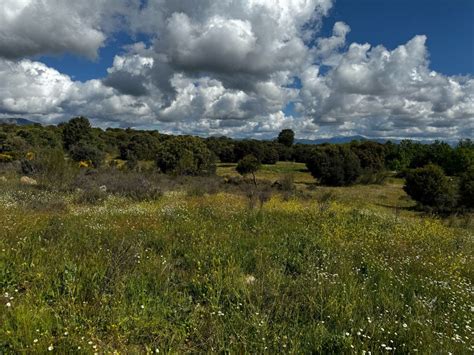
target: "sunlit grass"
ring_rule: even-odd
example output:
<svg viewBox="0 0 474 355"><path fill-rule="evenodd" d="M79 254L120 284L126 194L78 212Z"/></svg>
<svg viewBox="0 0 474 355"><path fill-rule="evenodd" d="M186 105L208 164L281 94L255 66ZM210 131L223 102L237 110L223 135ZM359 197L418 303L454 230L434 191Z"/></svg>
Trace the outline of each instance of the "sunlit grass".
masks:
<svg viewBox="0 0 474 355"><path fill-rule="evenodd" d="M264 180L275 181L282 178L283 175L288 174L293 175L295 184L314 184L314 179L306 168L305 164L290 162L279 162L274 165L263 165L256 175L258 179ZM217 174L221 176L237 176L239 175L235 169L236 164L219 164L217 170Z"/></svg>
<svg viewBox="0 0 474 355"><path fill-rule="evenodd" d="M0 353L18 352L99 353L118 351L122 353L156 352L220 352L357 353L370 352L470 353L474 351L473 327L474 303L474 247L472 231L445 227L442 222L431 218L399 214L381 205L385 194L389 203L398 199L401 188L391 185L332 189L333 197L325 199L318 195L330 191L316 189L310 199L274 197L260 208L249 209L245 196L220 193L212 195L190 196L181 192L168 192L159 201L138 203L111 195L104 203L96 206L76 204L73 194L18 192L14 185L5 185L0 195L0 292ZM56 199L66 200L68 210L33 207Z"/></svg>

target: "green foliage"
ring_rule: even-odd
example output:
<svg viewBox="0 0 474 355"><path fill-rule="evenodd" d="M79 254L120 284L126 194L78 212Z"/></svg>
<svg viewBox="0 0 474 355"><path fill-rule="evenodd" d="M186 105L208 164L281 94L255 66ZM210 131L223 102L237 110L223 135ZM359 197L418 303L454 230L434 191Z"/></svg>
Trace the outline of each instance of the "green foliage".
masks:
<svg viewBox="0 0 474 355"><path fill-rule="evenodd" d="M89 144L93 143L93 138L92 129L90 123L88 119L84 117L78 117L72 119L67 123L63 127L63 143L66 150L70 150L74 146L80 143Z"/></svg>
<svg viewBox="0 0 474 355"><path fill-rule="evenodd" d="M360 161L355 153L352 152L349 147L345 146L330 145L317 149L307 163L307 166L312 175L319 180L323 185L334 186L346 186L355 183L361 174L361 170Z"/></svg>
<svg viewBox="0 0 474 355"><path fill-rule="evenodd" d="M461 176L460 183L460 204L465 207L472 209L474 209L474 164Z"/></svg>
<svg viewBox="0 0 474 355"><path fill-rule="evenodd" d="M210 175L214 174L216 168L214 155L206 146L201 139L194 137L184 136L168 139L160 145L158 155L156 160L157 166L162 172L167 174L186 175L196 176L201 175Z"/></svg>
<svg viewBox="0 0 474 355"><path fill-rule="evenodd" d="M151 133L146 132L144 133L136 134L131 137L129 142L120 148L120 155L121 159L126 160L139 160L154 161L158 153L161 141L159 136Z"/></svg>
<svg viewBox="0 0 474 355"><path fill-rule="evenodd" d="M282 144L278 143L277 142L274 146L278 153L279 162L280 161L292 161L293 159L293 147L288 147Z"/></svg>
<svg viewBox="0 0 474 355"><path fill-rule="evenodd" d="M278 151L274 145L266 144L263 147L263 152L261 162L264 164L272 165L276 164L279 160L279 156Z"/></svg>
<svg viewBox="0 0 474 355"><path fill-rule="evenodd" d="M316 149L318 149L313 145L297 144L293 146L292 151L292 158L295 162L302 163L306 164L309 160L313 156Z"/></svg>
<svg viewBox="0 0 474 355"><path fill-rule="evenodd" d="M447 166L447 174L454 175L458 176L463 174L468 171L470 167L474 166L474 146L468 146L461 144L457 146L449 160L445 165Z"/></svg>
<svg viewBox="0 0 474 355"><path fill-rule="evenodd" d="M238 163L236 169L237 172L243 176L247 175L248 174L254 174L260 169L261 165L260 161L254 156L252 155L248 155L241 159Z"/></svg>
<svg viewBox="0 0 474 355"><path fill-rule="evenodd" d="M277 139L278 143L279 143L287 147L291 147L293 145L295 137L295 134L293 130L289 129L285 129L280 132L278 137Z"/></svg>
<svg viewBox="0 0 474 355"><path fill-rule="evenodd" d="M234 151L236 160L239 161L248 155L252 155L256 158L261 162L264 158L264 146L261 141L251 140L244 140L242 141L238 141L235 143L235 147Z"/></svg>
<svg viewBox="0 0 474 355"><path fill-rule="evenodd" d="M67 187L71 182L76 174L76 170L71 165L65 158L63 150L59 148L54 149L42 150L36 154L35 159L30 163L34 165L34 170L40 180L41 183L55 190L60 190Z"/></svg>
<svg viewBox="0 0 474 355"><path fill-rule="evenodd" d="M342 203L328 194L319 201L283 200L274 197L257 210L248 209L245 197L227 194L192 196L174 193L152 202L140 203L121 198L106 198L96 191L81 200L79 194L35 193L26 190L7 191L2 187L0 194L0 214L3 218L0 232L0 353L56 353L225 353L314 354L411 353L415 349L421 354L443 353L472 354L472 278L474 266L472 233L458 228L447 228L439 219L396 216L389 210ZM28 207L49 200L66 200L70 210L39 210Z"/></svg>
<svg viewBox="0 0 474 355"><path fill-rule="evenodd" d="M441 212L451 210L456 204L456 193L454 185L444 173L440 167L432 164L429 164L423 168L419 168L411 172L407 175L406 182L404 189L407 193L411 197L422 205L434 208Z"/></svg>
<svg viewBox="0 0 474 355"><path fill-rule="evenodd" d="M225 163L232 163L236 162L235 154L234 151L235 145L233 140L229 138L225 137L211 137L204 140L207 146L218 158L220 162Z"/></svg>
<svg viewBox="0 0 474 355"><path fill-rule="evenodd" d="M385 153L386 153L384 145L376 142L365 141L363 142L357 142L351 143L351 147L352 151L356 154L360 161L361 168L366 171L369 171L373 173L381 171L385 168Z"/></svg>
<svg viewBox="0 0 474 355"><path fill-rule="evenodd" d="M90 161L95 168L99 167L102 163L104 159L105 155L102 151L97 148L82 141L77 144L70 146L70 150L69 154L72 160L79 162L83 161L88 162Z"/></svg>

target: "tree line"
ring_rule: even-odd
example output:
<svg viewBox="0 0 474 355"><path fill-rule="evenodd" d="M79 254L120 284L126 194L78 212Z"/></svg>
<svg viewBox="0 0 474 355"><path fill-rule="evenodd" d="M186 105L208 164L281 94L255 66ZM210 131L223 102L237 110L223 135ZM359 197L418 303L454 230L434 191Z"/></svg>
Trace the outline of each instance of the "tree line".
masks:
<svg viewBox="0 0 474 355"><path fill-rule="evenodd" d="M154 161L156 166L162 173L194 176L215 174L217 162L237 164L237 171L243 175L254 174L262 164L275 164L279 161L292 161L306 164L309 171L320 184L332 186L345 186L357 183L376 183L383 179L388 170L406 178L405 191L422 205L445 210L456 208L473 208L474 143L470 139L462 140L454 147L440 140L428 145L404 139L398 144L391 142L383 144L371 141L356 141L346 144L329 144L315 145L295 143L295 133L286 128L274 140L266 141L248 139L238 140L225 137L214 137L204 138L189 136L170 136L156 131L110 128L104 130L92 127L87 118L78 117L57 126L28 126L0 125L0 163L20 162L22 169L25 173L37 170L33 156L42 150L52 150L65 155L68 159L88 168L98 168L106 161L123 160L128 169L135 169L139 161Z"/></svg>

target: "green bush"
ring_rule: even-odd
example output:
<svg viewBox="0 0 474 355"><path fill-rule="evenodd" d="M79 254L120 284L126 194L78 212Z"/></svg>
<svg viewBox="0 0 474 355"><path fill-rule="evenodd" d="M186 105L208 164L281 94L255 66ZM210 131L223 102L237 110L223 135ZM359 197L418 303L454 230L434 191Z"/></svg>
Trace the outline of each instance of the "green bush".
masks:
<svg viewBox="0 0 474 355"><path fill-rule="evenodd" d="M471 166L466 173L461 176L460 183L460 203L461 205L470 209L474 209L474 166Z"/></svg>
<svg viewBox="0 0 474 355"><path fill-rule="evenodd" d="M256 186L256 180L255 173L260 169L261 165L260 161L254 156L252 155L247 155L237 163L236 171L241 175L244 176L250 174L252 174L254 183Z"/></svg>
<svg viewBox="0 0 474 355"><path fill-rule="evenodd" d="M423 206L427 206L433 208L437 211L442 212L447 212L456 206L456 193L453 182L446 176L441 168L436 165L430 164L424 167L416 169L408 173L404 190L416 201Z"/></svg>
<svg viewBox="0 0 474 355"><path fill-rule="evenodd" d="M77 162L86 161L90 161L95 168L99 167L102 163L104 159L105 155L102 151L95 147L84 142L79 142L79 143L71 147L69 152L71 159Z"/></svg>
<svg viewBox="0 0 474 355"><path fill-rule="evenodd" d="M346 186L355 183L361 174L361 169L360 162L357 156L347 146L330 145L318 149L313 154L307 163L307 168L315 178L319 179L323 185L334 186Z"/></svg>
<svg viewBox="0 0 474 355"><path fill-rule="evenodd" d="M63 143L66 150L69 150L80 142L84 142L89 143L93 141L93 137L92 130L90 123L88 119L84 117L78 117L72 119L63 126Z"/></svg>
<svg viewBox="0 0 474 355"><path fill-rule="evenodd" d="M279 160L279 156L278 151L274 146L266 145L265 144L263 151L262 163L264 164L275 165Z"/></svg>
<svg viewBox="0 0 474 355"><path fill-rule="evenodd" d="M279 143L287 147L291 147L293 145L295 137L295 134L293 130L289 129L285 129L281 131L277 139L278 143Z"/></svg>
<svg viewBox="0 0 474 355"><path fill-rule="evenodd" d="M158 155L156 161L157 166L163 173L168 174L199 176L212 175L216 172L215 156L207 147L200 138L185 136L168 139L160 145Z"/></svg>

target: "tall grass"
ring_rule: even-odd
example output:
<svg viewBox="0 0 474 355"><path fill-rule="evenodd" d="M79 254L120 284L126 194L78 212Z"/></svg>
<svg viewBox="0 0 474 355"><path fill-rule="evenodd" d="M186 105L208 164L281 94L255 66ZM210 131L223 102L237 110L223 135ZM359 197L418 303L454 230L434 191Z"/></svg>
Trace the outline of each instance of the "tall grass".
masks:
<svg viewBox="0 0 474 355"><path fill-rule="evenodd" d="M321 209L318 202L274 197L258 209L248 209L246 197L228 194L198 195L168 191L157 201L138 202L116 195L109 196L102 205L75 204L73 196L63 196L68 203L68 211L39 211L15 200L10 192L3 191L0 197L1 228L0 235L0 353L29 352L124 352L234 352L301 353L370 352L470 353L474 351L473 327L474 297L473 238L469 231L446 227L436 220L398 217L379 208L356 208L329 199Z"/></svg>

